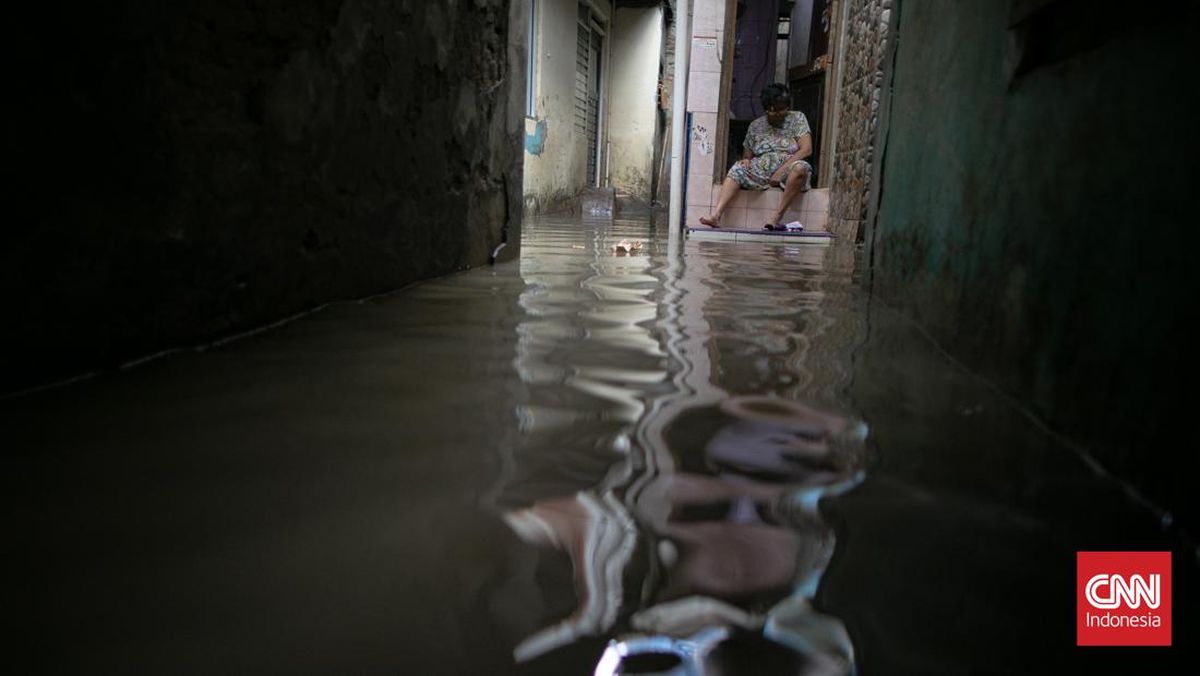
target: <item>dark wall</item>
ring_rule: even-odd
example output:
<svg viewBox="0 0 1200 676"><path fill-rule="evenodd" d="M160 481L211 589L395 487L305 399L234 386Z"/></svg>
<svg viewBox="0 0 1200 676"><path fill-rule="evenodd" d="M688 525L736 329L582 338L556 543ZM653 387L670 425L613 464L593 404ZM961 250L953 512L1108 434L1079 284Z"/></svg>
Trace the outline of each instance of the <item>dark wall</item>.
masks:
<svg viewBox="0 0 1200 676"><path fill-rule="evenodd" d="M1128 12L1125 3L1053 1L1045 3L981 0L966 10L958 2L904 0L899 8L898 43L884 157L881 204L873 238L874 291L916 318L953 355L1024 402L1050 426L1090 450L1111 472L1131 480L1158 503L1195 515L1194 497L1185 492L1180 462L1193 466L1191 444L1178 445L1188 417L1185 404L1191 358L1185 349L1184 326L1192 312L1195 169L1198 130L1186 68L1193 59L1198 16L1193 3L1165 3ZM1041 4L1043 11L1014 23L1013 7Z"/></svg>
<svg viewBox="0 0 1200 676"><path fill-rule="evenodd" d="M485 262L502 239L518 240L521 180L519 117L509 114L509 6L501 0L322 0L167 3L133 0L121 3L71 3L10 15L6 62L9 93L5 181L21 220L10 224L0 256L0 281L8 299L0 392L115 364L162 349L205 341L270 322L329 300L359 297Z"/></svg>

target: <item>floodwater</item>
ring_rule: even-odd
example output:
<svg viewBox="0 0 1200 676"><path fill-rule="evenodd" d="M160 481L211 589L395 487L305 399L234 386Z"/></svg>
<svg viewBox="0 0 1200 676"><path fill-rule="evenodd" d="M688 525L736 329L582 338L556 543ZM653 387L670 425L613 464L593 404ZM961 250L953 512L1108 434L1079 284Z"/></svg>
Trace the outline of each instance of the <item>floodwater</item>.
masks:
<svg viewBox="0 0 1200 676"><path fill-rule="evenodd" d="M904 320L863 293L856 283L854 250L773 244L671 243L644 221L597 222L544 218L526 221L521 260L434 280L378 299L330 306L272 331L203 351L188 351L74 384L0 402L12 523L8 533L10 659L47 672L129 673L670 674L850 674L1186 673L1196 612L1195 547L1163 525L1163 515L1093 468L1086 457L1044 431L1021 407L958 367ZM1102 650L1075 647L1075 552L1126 549L1175 551L1174 648ZM645 241L639 252L613 253L621 238Z"/></svg>

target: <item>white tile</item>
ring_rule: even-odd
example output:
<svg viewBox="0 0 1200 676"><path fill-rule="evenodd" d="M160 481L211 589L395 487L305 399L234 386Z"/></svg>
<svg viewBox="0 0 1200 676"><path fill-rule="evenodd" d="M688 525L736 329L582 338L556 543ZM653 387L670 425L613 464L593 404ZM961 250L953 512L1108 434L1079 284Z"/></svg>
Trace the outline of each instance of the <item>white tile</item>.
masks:
<svg viewBox="0 0 1200 676"><path fill-rule="evenodd" d="M828 211L829 205L829 191L826 189L813 189L804 194L804 209L815 211Z"/></svg>
<svg viewBox="0 0 1200 676"><path fill-rule="evenodd" d="M692 174L712 176L715 147L717 121L715 112L701 112L691 113L691 136L689 144L687 173Z"/></svg>
<svg viewBox="0 0 1200 676"><path fill-rule="evenodd" d="M770 209L748 209L747 223L749 228L757 229L761 229L764 224L768 223L771 218L774 214L774 210Z"/></svg>
<svg viewBox="0 0 1200 676"><path fill-rule="evenodd" d="M701 174L688 174L686 181L686 203L689 205L702 205L706 206L711 205L712 193L712 181L710 176Z"/></svg>
<svg viewBox="0 0 1200 676"><path fill-rule="evenodd" d="M690 73L687 110L692 111L715 113L718 109L718 103L720 87L720 74L713 72L702 72L694 71Z"/></svg>
<svg viewBox="0 0 1200 676"><path fill-rule="evenodd" d="M691 116L692 134L693 141L698 143L706 141L710 143L714 143L716 138L717 116L716 112L702 111L693 111Z"/></svg>
<svg viewBox="0 0 1200 676"><path fill-rule="evenodd" d="M693 14L693 32L699 34L709 34L713 31L723 28L725 4L724 0L695 0Z"/></svg>
<svg viewBox="0 0 1200 676"><path fill-rule="evenodd" d="M700 216L707 216L709 211L708 206L689 206L685 207L685 225L689 227L702 227L699 221Z"/></svg>
<svg viewBox="0 0 1200 676"><path fill-rule="evenodd" d="M747 210L743 208L729 207L722 216L720 224L722 228L742 228L746 227L747 217Z"/></svg>
<svg viewBox="0 0 1200 676"><path fill-rule="evenodd" d="M777 208L782 194L779 190L772 189L765 191L747 190L741 192L742 202L747 208L760 209L773 209Z"/></svg>
<svg viewBox="0 0 1200 676"><path fill-rule="evenodd" d="M688 237L700 241L721 241L732 242L736 241L736 233L720 230L706 229L692 231L688 233Z"/></svg>
<svg viewBox="0 0 1200 676"><path fill-rule="evenodd" d="M702 34L698 31L693 35L690 68L693 73L700 72L720 73L722 68L721 50L722 50L723 31Z"/></svg>
<svg viewBox="0 0 1200 676"><path fill-rule="evenodd" d="M710 204L714 206L718 203L720 194L722 187L722 183L714 183L712 187L711 194Z"/></svg>
<svg viewBox="0 0 1200 676"><path fill-rule="evenodd" d="M828 228L828 214L824 212L805 211L801 213L803 221L808 229L826 231Z"/></svg>
<svg viewBox="0 0 1200 676"><path fill-rule="evenodd" d="M693 151L688 160L687 172L689 176L693 175L706 177L711 182L713 173L713 164L714 158L712 154L702 154L695 151L695 147L693 147Z"/></svg>
<svg viewBox="0 0 1200 676"><path fill-rule="evenodd" d="M805 231L809 231L813 230L813 226L812 221L801 212L795 212L788 210L790 211L785 212L781 220L785 223L796 221L800 222L804 227Z"/></svg>

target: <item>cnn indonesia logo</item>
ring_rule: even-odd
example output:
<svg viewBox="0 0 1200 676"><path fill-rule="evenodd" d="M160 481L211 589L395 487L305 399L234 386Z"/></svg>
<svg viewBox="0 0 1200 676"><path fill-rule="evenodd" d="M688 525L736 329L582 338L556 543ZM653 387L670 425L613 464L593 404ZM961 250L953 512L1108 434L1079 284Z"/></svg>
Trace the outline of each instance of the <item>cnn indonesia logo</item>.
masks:
<svg viewBox="0 0 1200 676"><path fill-rule="evenodd" d="M1171 552L1077 552L1077 646L1171 646Z"/></svg>

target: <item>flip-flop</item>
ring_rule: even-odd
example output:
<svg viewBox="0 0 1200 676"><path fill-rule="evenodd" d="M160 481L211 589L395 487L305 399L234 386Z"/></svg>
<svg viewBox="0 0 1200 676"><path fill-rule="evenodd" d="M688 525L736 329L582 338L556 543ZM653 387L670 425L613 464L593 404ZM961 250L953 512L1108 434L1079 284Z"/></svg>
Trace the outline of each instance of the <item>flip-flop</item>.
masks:
<svg viewBox="0 0 1200 676"><path fill-rule="evenodd" d="M710 219L706 217L700 217L699 222L703 225L714 228L719 228L719 219Z"/></svg>
<svg viewBox="0 0 1200 676"><path fill-rule="evenodd" d="M786 226L782 224L776 223L767 223L763 225L763 229L770 231L782 231L786 230Z"/></svg>

